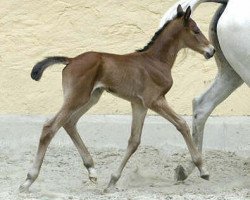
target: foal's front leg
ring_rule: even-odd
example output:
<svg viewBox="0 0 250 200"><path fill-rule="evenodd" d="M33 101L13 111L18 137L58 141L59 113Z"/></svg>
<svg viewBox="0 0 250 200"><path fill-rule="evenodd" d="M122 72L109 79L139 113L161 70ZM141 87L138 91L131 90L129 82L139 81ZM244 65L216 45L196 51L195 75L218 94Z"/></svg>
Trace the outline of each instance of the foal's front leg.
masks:
<svg viewBox="0 0 250 200"><path fill-rule="evenodd" d="M185 120L172 110L167 103L164 97L163 96L162 98L153 103L150 108L169 121L173 124L182 135L183 136L186 143L189 151L191 155L193 163L195 164L198 169L199 169L201 178L208 179L206 178L210 176L208 174L203 168L202 157L200 153L198 151L194 143L190 134L190 130Z"/></svg>
<svg viewBox="0 0 250 200"><path fill-rule="evenodd" d="M127 162L132 155L137 149L140 143L141 139L141 137L142 129L145 117L148 109L143 106L144 105L132 103L132 122L131 135L129 139L128 144L127 150L124 158L123 159L121 164L116 172L111 175L111 178L107 188L106 187L105 192L114 187L116 183L119 179L124 168Z"/></svg>

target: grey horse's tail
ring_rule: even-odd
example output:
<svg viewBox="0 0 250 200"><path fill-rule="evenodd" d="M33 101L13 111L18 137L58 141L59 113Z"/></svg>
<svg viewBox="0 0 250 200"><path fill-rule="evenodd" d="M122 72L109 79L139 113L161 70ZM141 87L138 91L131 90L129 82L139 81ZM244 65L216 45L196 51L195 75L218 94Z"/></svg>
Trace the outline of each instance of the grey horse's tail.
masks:
<svg viewBox="0 0 250 200"><path fill-rule="evenodd" d="M210 23L209 32L209 37L211 42L215 48L216 52L217 52L217 56L223 56L224 58L224 55L221 49L219 41L217 32L217 28L218 22L226 7L226 4L224 4L220 6L215 13ZM224 60L226 60L225 58Z"/></svg>
<svg viewBox="0 0 250 200"><path fill-rule="evenodd" d="M70 59L66 57L58 56L54 56L56 57L48 57L41 61L36 64L33 68L31 72L31 78L37 81L40 80L45 69L51 65L58 64L63 64L67 65L70 61Z"/></svg>
<svg viewBox="0 0 250 200"><path fill-rule="evenodd" d="M176 17L177 13L177 9L178 5L181 5L183 9L185 9L190 6L192 11L193 12L200 4L208 2L221 3L219 4L228 5L226 4L230 1L228 0L178 0L173 6L169 8L160 21L159 28L163 27L166 22L169 21L170 21Z"/></svg>
<svg viewBox="0 0 250 200"><path fill-rule="evenodd" d="M212 2L224 4L227 4L229 0L207 0L204 2Z"/></svg>

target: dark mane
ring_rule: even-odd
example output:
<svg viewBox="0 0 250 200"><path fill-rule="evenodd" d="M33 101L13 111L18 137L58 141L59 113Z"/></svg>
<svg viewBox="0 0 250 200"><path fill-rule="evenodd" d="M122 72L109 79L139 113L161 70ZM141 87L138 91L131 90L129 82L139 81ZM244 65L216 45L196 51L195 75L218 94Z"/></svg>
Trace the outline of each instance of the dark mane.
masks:
<svg viewBox="0 0 250 200"><path fill-rule="evenodd" d="M172 21L174 20L171 20L171 21L167 21L164 25L164 26L159 29L154 35L148 44L141 49L136 50L136 52L143 52L147 50L153 45L155 41L163 31L170 23Z"/></svg>

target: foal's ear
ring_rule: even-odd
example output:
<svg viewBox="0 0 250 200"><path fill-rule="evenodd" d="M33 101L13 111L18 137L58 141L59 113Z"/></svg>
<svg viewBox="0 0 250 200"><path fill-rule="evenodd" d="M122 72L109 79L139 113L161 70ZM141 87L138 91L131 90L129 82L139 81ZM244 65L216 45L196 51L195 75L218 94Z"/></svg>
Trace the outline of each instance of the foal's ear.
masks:
<svg viewBox="0 0 250 200"><path fill-rule="evenodd" d="M177 8L177 16L178 18L183 16L184 14L184 12L182 6L179 4Z"/></svg>
<svg viewBox="0 0 250 200"><path fill-rule="evenodd" d="M186 11L184 15L184 19L185 23L187 23L191 15L191 7L189 6Z"/></svg>

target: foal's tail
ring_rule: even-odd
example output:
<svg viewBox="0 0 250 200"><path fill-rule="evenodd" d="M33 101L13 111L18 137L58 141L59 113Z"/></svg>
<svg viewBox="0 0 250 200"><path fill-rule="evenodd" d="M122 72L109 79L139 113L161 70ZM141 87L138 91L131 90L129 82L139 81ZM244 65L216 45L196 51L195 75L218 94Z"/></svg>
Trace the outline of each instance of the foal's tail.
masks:
<svg viewBox="0 0 250 200"><path fill-rule="evenodd" d="M61 63L66 65L69 64L70 60L70 58L66 57L56 56L54 57L48 57L41 61L36 64L33 68L31 72L31 78L37 81L40 80L45 69L51 65L58 64L60 64Z"/></svg>

